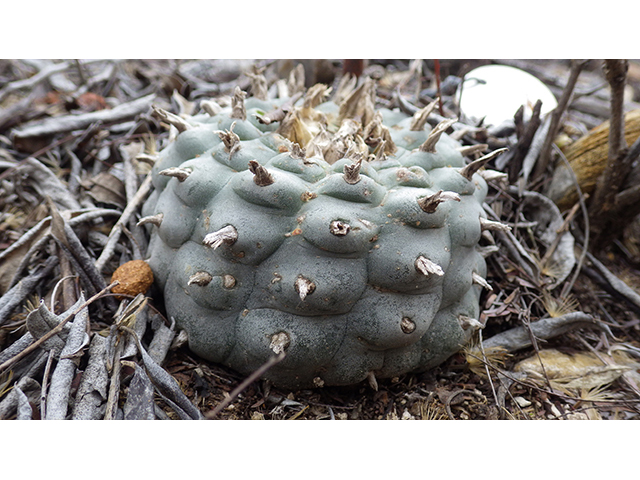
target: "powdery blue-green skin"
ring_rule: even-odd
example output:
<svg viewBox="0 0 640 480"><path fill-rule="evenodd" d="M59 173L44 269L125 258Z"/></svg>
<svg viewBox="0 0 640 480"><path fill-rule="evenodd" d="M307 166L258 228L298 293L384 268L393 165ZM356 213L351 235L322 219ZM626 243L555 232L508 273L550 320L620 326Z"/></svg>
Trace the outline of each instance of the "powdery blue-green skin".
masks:
<svg viewBox="0 0 640 480"><path fill-rule="evenodd" d="M486 275L485 259L475 250L481 235L480 221L487 185L479 174L468 180L458 172L466 163L455 141L443 134L436 146L436 154L416 150L428 138L429 126L420 132L409 132L410 120L402 113L382 110L383 117L399 150L394 157L362 165L359 182L352 185L344 181L343 168L354 161L345 158L332 165L317 157L302 160L279 148L287 142L273 131L277 126L263 126L254 119L276 105L249 99L247 103L248 120L237 121L233 131L241 137L241 148L230 156L216 132L232 128L228 110L214 116L200 115L189 119L194 128L183 133L161 153L153 172L154 191L144 206L143 215L164 214L160 227L152 226L148 261L164 294L167 312L188 335L190 348L201 357L230 366L244 374L251 374L274 354L270 346L274 335L284 332L289 337L285 359L264 375L275 384L291 388L358 383L372 372L378 379L431 368L446 360L470 339L471 329L463 329L458 317L478 318L480 287L472 282L472 274ZM202 243L205 236L231 224L237 230L237 242L214 249ZM432 213L423 212L416 200L443 190L460 195L460 201L446 200ZM248 167L249 160L257 160L275 180L271 185L257 186ZM445 274L421 274L414 264L421 255L438 265ZM192 172L184 182L158 174L168 167L180 167ZM296 282L301 276L315 288L302 299ZM196 272L206 272L212 277L208 284L188 283ZM331 225L348 225L347 233L336 235ZM328 104L317 109L336 110Z"/></svg>

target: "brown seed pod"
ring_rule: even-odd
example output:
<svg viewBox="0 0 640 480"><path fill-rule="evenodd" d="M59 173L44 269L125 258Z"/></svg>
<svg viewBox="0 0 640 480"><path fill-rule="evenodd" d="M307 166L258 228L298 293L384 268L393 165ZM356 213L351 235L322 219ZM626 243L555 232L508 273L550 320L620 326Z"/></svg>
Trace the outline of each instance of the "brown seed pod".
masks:
<svg viewBox="0 0 640 480"><path fill-rule="evenodd" d="M146 262L142 260L134 260L125 263L116 269L111 278L111 282L119 281L119 285L112 288L112 293L135 296L140 293L145 294L152 284L154 280L152 271Z"/></svg>

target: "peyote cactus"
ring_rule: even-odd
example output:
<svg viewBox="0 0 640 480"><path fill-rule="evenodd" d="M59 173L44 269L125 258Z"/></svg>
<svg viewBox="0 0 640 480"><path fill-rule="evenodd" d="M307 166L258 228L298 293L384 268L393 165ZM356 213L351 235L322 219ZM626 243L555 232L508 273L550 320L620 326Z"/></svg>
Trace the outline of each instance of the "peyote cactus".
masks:
<svg viewBox="0 0 640 480"><path fill-rule="evenodd" d="M503 227L486 219L482 204L487 193L484 164L494 153L467 164L458 143L443 132L454 122L446 120L432 129L426 122L432 105L410 117L398 111L374 108L375 84L368 78L358 86L343 83L329 102L327 86L315 85L302 97L261 101L237 89L229 107L222 108L212 102L202 105L206 113L183 119L157 108L154 113L177 130L177 138L158 154L152 174L155 190L144 206L142 224L150 224L149 264L164 295L167 312L188 335L189 348L203 358L227 365L246 375L256 370L276 353L285 350L287 357L264 375L275 384L291 388L351 384L434 367L460 349L478 326L480 288L488 288L483 249L478 246L483 230Z"/></svg>

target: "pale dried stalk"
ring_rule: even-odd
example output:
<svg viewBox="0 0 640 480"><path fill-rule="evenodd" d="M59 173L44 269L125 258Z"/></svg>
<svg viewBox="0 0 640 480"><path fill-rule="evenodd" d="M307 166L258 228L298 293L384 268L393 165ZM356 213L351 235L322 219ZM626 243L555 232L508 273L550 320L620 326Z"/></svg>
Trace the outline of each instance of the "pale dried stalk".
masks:
<svg viewBox="0 0 640 480"><path fill-rule="evenodd" d="M581 327L593 327L598 328L606 332L612 336L608 327L602 322L590 315L583 312L572 312L558 317L541 319L528 324L529 330L523 326L516 327L510 330L498 334L484 341L484 348L489 349L497 347L501 347L511 352L526 348L532 345L532 336L537 339L549 339L563 334L573 329Z"/></svg>
<svg viewBox="0 0 640 480"><path fill-rule="evenodd" d="M120 105L111 109L100 110L93 112L75 115L68 115L49 118L43 121L34 122L26 125L22 128L15 131L15 136L19 138L35 137L47 135L52 135L77 130L83 129L96 122L111 123L117 123L127 119L132 118L147 111L155 97L155 93Z"/></svg>
<svg viewBox="0 0 640 480"><path fill-rule="evenodd" d="M133 199L128 203L121 216L112 229L109 235L109 239L100 256L96 261L95 265L97 270L101 272L115 251L115 247L120 238L123 228L128 222L131 217L137 210L139 206L145 199L150 192L152 187L152 176L148 175L141 185Z"/></svg>
<svg viewBox="0 0 640 480"><path fill-rule="evenodd" d="M117 339L117 345L113 354L112 368L105 414L104 416L104 420L115 420L116 418L120 389L120 375L122 364L121 359L124 348L125 342L124 336L120 333L116 331Z"/></svg>
<svg viewBox="0 0 640 480"><path fill-rule="evenodd" d="M60 63L49 65L44 68L34 75L24 79L15 81L5 85L0 92L0 101L7 97L12 92L25 88L32 87L45 80L54 74L59 73L67 69L72 65L70 61L65 61Z"/></svg>

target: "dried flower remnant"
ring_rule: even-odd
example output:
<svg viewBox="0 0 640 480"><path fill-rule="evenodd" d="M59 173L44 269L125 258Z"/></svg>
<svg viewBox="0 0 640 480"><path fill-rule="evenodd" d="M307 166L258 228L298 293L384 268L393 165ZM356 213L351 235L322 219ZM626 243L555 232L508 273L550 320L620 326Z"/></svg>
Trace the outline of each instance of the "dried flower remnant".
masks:
<svg viewBox="0 0 640 480"><path fill-rule="evenodd" d="M473 283L474 283L481 286L487 290L492 291L493 289L489 283L481 276L478 273L474 272L472 274L472 279Z"/></svg>
<svg viewBox="0 0 640 480"><path fill-rule="evenodd" d="M242 91L239 87L236 87L231 101L232 105L232 111L230 117L236 119L242 120L246 120L246 111L244 99L246 98L246 93Z"/></svg>
<svg viewBox="0 0 640 480"><path fill-rule="evenodd" d="M507 225L500 222L493 221L480 217L481 230L486 231L498 231L507 232L511 230L511 227Z"/></svg>
<svg viewBox="0 0 640 480"><path fill-rule="evenodd" d="M345 236L350 232L351 228L349 224L345 222L338 220L333 220L330 225L330 231L333 235L338 236Z"/></svg>
<svg viewBox="0 0 640 480"><path fill-rule="evenodd" d="M434 110L437 105L438 99L430 103L426 106L414 114L410 127L410 131L421 131L423 130L429 116Z"/></svg>
<svg viewBox="0 0 640 480"><path fill-rule="evenodd" d="M140 226L148 224L152 224L158 226L156 227L160 227L162 223L164 217L164 213L159 213L157 214L144 217L137 222L137 226Z"/></svg>
<svg viewBox="0 0 640 480"><path fill-rule="evenodd" d="M285 332L280 332L273 335L271 339L270 348L275 354L279 354L285 351L288 347L290 343L290 339L289 335Z"/></svg>
<svg viewBox="0 0 640 480"><path fill-rule="evenodd" d="M219 131L218 134L223 143L225 147L225 151L229 154L230 157L238 150L241 148L241 144L239 136L233 132L236 122L233 122L230 127L229 130Z"/></svg>

